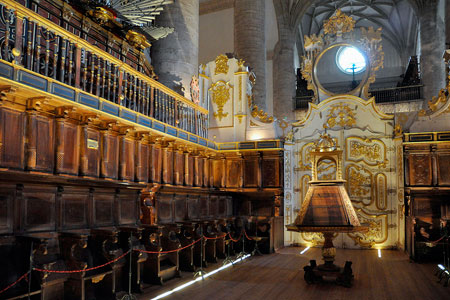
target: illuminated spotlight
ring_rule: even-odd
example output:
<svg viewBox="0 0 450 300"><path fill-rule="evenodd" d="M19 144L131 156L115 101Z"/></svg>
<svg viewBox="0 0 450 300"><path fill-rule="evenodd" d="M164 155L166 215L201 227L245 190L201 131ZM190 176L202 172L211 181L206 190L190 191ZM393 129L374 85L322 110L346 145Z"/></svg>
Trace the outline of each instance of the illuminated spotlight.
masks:
<svg viewBox="0 0 450 300"><path fill-rule="evenodd" d="M309 246L307 247L303 250L299 253L302 254L303 254L311 248Z"/></svg>
<svg viewBox="0 0 450 300"><path fill-rule="evenodd" d="M447 273L445 274L450 275L449 271L446 270L444 273Z"/></svg>
<svg viewBox="0 0 450 300"><path fill-rule="evenodd" d="M172 294L173 293L181 290L193 284L198 281L202 280L216 273L233 265L234 264L239 262L251 256L252 255L248 254L234 261L206 274L202 276L183 284L171 290L159 295L159 296L153 298L150 300L156 300L161 299Z"/></svg>
<svg viewBox="0 0 450 300"><path fill-rule="evenodd" d="M438 264L438 266L441 270L445 270L445 268L442 264Z"/></svg>
<svg viewBox="0 0 450 300"><path fill-rule="evenodd" d="M381 258L381 249L378 249L378 257Z"/></svg>

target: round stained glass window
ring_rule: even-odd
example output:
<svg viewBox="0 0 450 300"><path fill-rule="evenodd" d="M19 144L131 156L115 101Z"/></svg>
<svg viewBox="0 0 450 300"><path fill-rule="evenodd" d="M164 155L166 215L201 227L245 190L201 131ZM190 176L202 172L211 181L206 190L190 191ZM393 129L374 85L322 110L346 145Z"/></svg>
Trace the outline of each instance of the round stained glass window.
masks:
<svg viewBox="0 0 450 300"><path fill-rule="evenodd" d="M357 48L349 46L341 47L338 51L336 55L336 62L338 66L341 71L347 74L351 74L355 73L355 74L363 72L366 68L366 60L363 54Z"/></svg>

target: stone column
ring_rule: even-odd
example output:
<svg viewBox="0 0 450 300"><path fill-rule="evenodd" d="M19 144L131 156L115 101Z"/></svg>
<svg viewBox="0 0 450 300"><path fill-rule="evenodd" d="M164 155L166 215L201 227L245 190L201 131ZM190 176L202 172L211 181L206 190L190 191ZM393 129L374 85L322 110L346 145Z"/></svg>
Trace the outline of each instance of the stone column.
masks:
<svg viewBox="0 0 450 300"><path fill-rule="evenodd" d="M420 65L422 80L424 86L423 91L425 103L433 97L438 95L439 90L445 86L445 65L442 57L445 49L445 33L444 12L444 0L423 0L419 12L420 56Z"/></svg>
<svg viewBox="0 0 450 300"><path fill-rule="evenodd" d="M281 120L286 118L287 121L294 120L295 116L294 109L294 99L296 87L296 78L294 66L294 55L295 31L293 30L288 22L289 18L288 12L283 11L281 1L274 1L274 5L277 17L279 40L275 47L273 61L273 92L274 98L273 111L274 115L277 119Z"/></svg>
<svg viewBox="0 0 450 300"><path fill-rule="evenodd" d="M265 27L265 1L261 0L236 0L234 10L234 38L235 52L239 58L245 60L246 64L252 68L256 76L256 83L253 89L255 98L254 102L262 109L266 109L266 81L265 77L266 67Z"/></svg>
<svg viewBox="0 0 450 300"><path fill-rule="evenodd" d="M198 55L199 33L199 0L177 0L172 4L165 6L163 12L156 19L156 25L175 28L175 32L160 40L154 43L151 50L152 54L152 62L156 73L159 77L159 81L170 88L190 99L190 84L192 76L198 74Z"/></svg>

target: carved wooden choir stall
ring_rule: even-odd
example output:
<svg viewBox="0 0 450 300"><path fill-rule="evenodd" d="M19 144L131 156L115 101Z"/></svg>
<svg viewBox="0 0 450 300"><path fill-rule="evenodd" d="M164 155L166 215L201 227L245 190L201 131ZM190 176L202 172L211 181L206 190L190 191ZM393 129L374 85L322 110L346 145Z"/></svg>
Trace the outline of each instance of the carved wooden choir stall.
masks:
<svg viewBox="0 0 450 300"><path fill-rule="evenodd" d="M235 219L255 215L266 218L271 222L280 216L275 214L275 197L281 198L283 158L282 142L278 140L259 142L234 142L223 145L208 139L208 104L204 101L197 104L159 83L143 52L154 38L149 26L136 26L131 19L119 19L115 17L129 3L120 1L100 7L96 1L63 1L57 0L25 1L0 0L0 36L2 40L0 64L0 270L0 291L6 287L0 298L15 299L31 296L42 299L76 299L111 298L131 288L132 292L142 292L148 284L158 284L180 275L180 270L194 272L198 266L216 262L239 248L230 241L242 234L231 229ZM269 233L268 252L283 244Z"/></svg>

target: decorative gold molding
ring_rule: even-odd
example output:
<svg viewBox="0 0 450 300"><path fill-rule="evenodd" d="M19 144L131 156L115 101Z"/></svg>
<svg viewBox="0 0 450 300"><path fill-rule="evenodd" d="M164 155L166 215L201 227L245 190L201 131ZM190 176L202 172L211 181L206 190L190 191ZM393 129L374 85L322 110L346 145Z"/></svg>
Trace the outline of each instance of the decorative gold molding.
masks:
<svg viewBox="0 0 450 300"><path fill-rule="evenodd" d="M350 32L353 31L355 24L355 20L352 18L343 13L340 9L338 9L333 17L332 17L327 21L325 22L323 27L324 29L324 33L327 34L331 34L342 35L342 33Z"/></svg>
<svg viewBox="0 0 450 300"><path fill-rule="evenodd" d="M217 56L215 60L215 65L216 63L215 70L215 75L220 74L227 74L229 69L228 62L228 58L226 55L222 54L218 56Z"/></svg>
<svg viewBox="0 0 450 300"><path fill-rule="evenodd" d="M213 113L214 117L220 121L225 117L227 117L229 113L227 112L224 113L224 108L225 104L229 101L230 97L230 88L231 88L228 82L220 81L217 82L212 84L210 88L212 92L212 101L216 104L218 108L217 112Z"/></svg>

